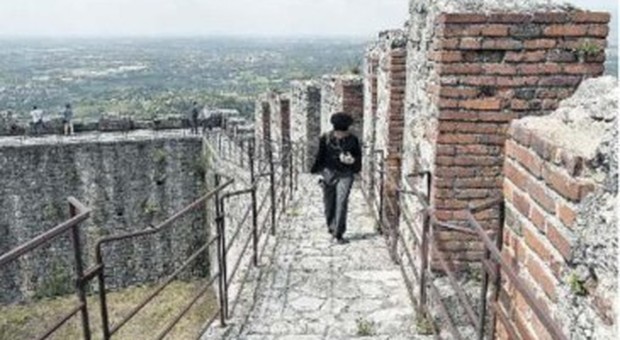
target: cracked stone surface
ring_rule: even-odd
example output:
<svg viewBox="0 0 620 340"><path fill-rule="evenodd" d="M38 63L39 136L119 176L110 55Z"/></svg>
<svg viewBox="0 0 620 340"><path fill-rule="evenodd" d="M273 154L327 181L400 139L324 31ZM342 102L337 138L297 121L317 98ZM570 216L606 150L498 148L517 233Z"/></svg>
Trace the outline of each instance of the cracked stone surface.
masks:
<svg viewBox="0 0 620 340"><path fill-rule="evenodd" d="M255 280L254 285L248 284L240 296L240 301L226 327L222 328L216 324L204 335L203 339L240 339L293 340L352 339L356 338L386 340L424 339L429 337L416 335L414 309L410 301L399 267L391 261L384 238L376 233L374 220L357 184L351 193L347 237L351 242L344 245L335 244L327 232L322 212L321 192L316 179L309 175L301 175L299 189L296 193L292 205L280 220L275 238L267 241L266 250L261 259L261 266L249 276Z"/></svg>

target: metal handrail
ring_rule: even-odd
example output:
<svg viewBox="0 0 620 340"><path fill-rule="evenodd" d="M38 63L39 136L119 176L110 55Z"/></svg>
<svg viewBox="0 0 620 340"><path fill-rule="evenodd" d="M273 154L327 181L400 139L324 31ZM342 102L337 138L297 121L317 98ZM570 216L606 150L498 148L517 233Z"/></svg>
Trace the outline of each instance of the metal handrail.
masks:
<svg viewBox="0 0 620 340"><path fill-rule="evenodd" d="M228 316L228 291L231 282L238 273L252 239L254 244L253 264L257 267L259 254L258 244L260 239L271 225L271 234L275 233L278 208L282 202L281 214L285 211L287 198L292 196L298 180L297 164L300 160L296 154L298 149L295 143L289 143L288 152L281 154L281 160L274 160L271 151L266 156L266 160L256 157L254 143L250 141L249 146L245 151L245 143L238 143L229 138L225 142L221 133L213 138L207 138L211 152L232 160L231 155L235 146L243 151L238 160L242 167L247 157L251 170L251 184L249 188L233 192L224 191L234 183L234 179L227 179L223 184L219 184L219 177L226 177L225 174L216 175L216 184L214 189L178 211L157 226L150 226L145 230L100 238L95 245L95 264L90 268L83 270L78 226L90 216L91 210L72 197L69 198L71 218L38 236L0 256L1 267L50 242L69 230L73 231L72 235L75 252L76 266L76 286L79 303L67 314L62 316L40 339L49 337L73 317L81 312L85 339L91 338L86 297L86 287L94 278L98 279L100 304L102 319L103 339L109 339L141 311L200 256L217 243L219 270L212 273L207 282L162 329L156 338L161 340L169 333L207 291L216 280L220 280L220 302L218 311L201 327L204 332L219 316L223 327ZM157 234L172 227L174 223L190 213L204 208L205 203L213 198L216 203L216 218L218 233L207 241L161 282L155 290L151 292L111 327L109 319L104 271L105 267L103 248L110 243L150 236ZM226 244L224 218L226 214L224 202L233 196L251 195L252 205L238 222L230 241ZM239 258L235 261L231 273L227 275L227 255L238 239L244 224L252 213L252 233L243 241ZM270 185L258 203L256 193L259 189L260 178L268 177ZM258 217L264 209L270 203L271 214L265 215L259 232L258 228ZM246 282L244 278L234 302L235 306ZM264 241L260 252L261 257L268 242ZM257 163L261 175L257 175L254 167ZM282 165L282 169L275 167L276 163ZM248 269L244 275L246 279L250 271ZM228 152L222 152L225 145Z"/></svg>
<svg viewBox="0 0 620 340"><path fill-rule="evenodd" d="M382 150L374 150L372 154L380 154L381 158L374 161L374 167L371 171L370 178L364 181L365 185L374 183L376 186L369 189L380 193L373 203L365 191L366 199L375 212L374 216L380 226L380 231L389 231L394 240L387 240L393 244L400 245L410 265L414 278L419 284L419 300L411 290L409 294L417 310L425 314L428 305L426 287L430 288L431 296L439 308L439 313L448 325L448 329L455 339L462 339L463 336L449 314L449 309L442 300L435 283L427 278L433 277L433 270L429 264L431 255L437 259L441 269L447 274L449 282L456 294L457 301L464 306L466 319L470 325L476 329L478 339L483 339L485 335L489 282L493 282L493 289L491 308L491 325L495 324L496 314L504 320L506 317L497 303L501 286L501 273L505 272L510 280L526 292L527 288L501 258L502 237L504 220L503 209L503 197L494 197L478 204L469 204L467 208L460 211L468 217L465 226L439 221L431 204L432 172L426 171L404 175L402 178L426 176L427 180L427 193L425 194L415 189L405 189L406 183L399 185L400 180L393 177L385 168L385 158ZM446 259L438 249L438 242L432 235L440 229L470 235L482 240L485 250L485 256L480 260L483 268L483 282L480 293L481 305L478 314L473 309L469 297L458 283ZM397 195L414 195L423 207L418 215L422 220L422 237L414 230L413 221L407 210L402 208L402 200L398 197L396 202L385 198L385 186L396 189ZM401 233L392 231L397 226L388 226L383 218L383 208L386 204L393 211L398 210L404 224L413 238L414 246L419 248L421 265L418 272L416 267L415 256ZM565 340L561 331L548 315L544 315L542 308L530 293L524 293L525 301L532 306L535 314L541 321L555 340ZM500 213L498 230L484 230L474 217L480 212L499 207ZM399 261L408 289L413 290L411 281L406 275L404 264ZM508 333L515 334L514 330L508 328ZM491 238L496 238L496 243L491 242ZM490 337L494 338L494 328Z"/></svg>
<svg viewBox="0 0 620 340"><path fill-rule="evenodd" d="M91 213L91 210L82 205L77 199L70 197L67 201L76 208L78 214L52 228L6 253L0 256L0 266L4 266L8 263L13 261L27 253L53 240L73 227L79 224L89 218Z"/></svg>
<svg viewBox="0 0 620 340"><path fill-rule="evenodd" d="M501 255L501 251L495 246L482 227L475 218L470 210L468 213L468 222L478 234L483 243L490 253L491 257L500 267L501 271L507 275L511 281L511 283L521 294L531 308L534 313L545 327L553 339L558 340L568 340L561 330L557 325L544 310L528 287L523 282Z"/></svg>
<svg viewBox="0 0 620 340"><path fill-rule="evenodd" d="M133 308L115 325L111 327L108 315L104 273L105 269L105 265L103 260L102 247L106 244L119 241L157 234L171 227L175 222L189 213L199 208L204 207L205 203L234 182L234 180L230 179L185 207L157 226L153 228L141 231L102 238L96 244L95 248L96 264L100 269L97 276L99 283L99 294L103 327L104 338L108 339L120 329L159 294L164 289L186 268L204 252L214 240L209 240L205 245L193 253L184 263L165 279L163 283L153 292L143 299Z"/></svg>
<svg viewBox="0 0 620 340"><path fill-rule="evenodd" d="M79 228L82 222L86 221L91 216L91 210L73 197L68 198L70 218L47 231L20 245L6 253L0 256L0 268L37 249L55 240L66 232L71 231L71 235L74 255L75 267L75 279L76 293L79 303L75 306L67 313L63 315L50 327L40 336L36 339L46 339L53 334L68 321L79 313L81 314L82 331L85 339L91 339L91 332L88 313L86 295L86 283L82 280L83 274L83 265L82 252L79 234Z"/></svg>

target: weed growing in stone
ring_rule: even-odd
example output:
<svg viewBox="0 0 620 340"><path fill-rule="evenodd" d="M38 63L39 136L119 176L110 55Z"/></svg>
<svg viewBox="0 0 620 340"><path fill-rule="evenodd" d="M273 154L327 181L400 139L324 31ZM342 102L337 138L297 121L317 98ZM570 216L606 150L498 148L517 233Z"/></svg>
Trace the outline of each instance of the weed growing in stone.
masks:
<svg viewBox="0 0 620 340"><path fill-rule="evenodd" d="M578 275L575 273L571 273L568 278L568 284L572 293L578 296L583 296L587 295L587 290L585 289L585 285L583 281L579 279Z"/></svg>
<svg viewBox="0 0 620 340"><path fill-rule="evenodd" d="M153 158L154 162L158 164L161 164L166 162L167 155L165 150L161 148L154 150Z"/></svg>
<svg viewBox="0 0 620 340"><path fill-rule="evenodd" d="M149 200L146 200L143 207L144 213L144 214L149 216L153 216L160 211L160 210L157 204Z"/></svg>
<svg viewBox="0 0 620 340"><path fill-rule="evenodd" d="M602 51L600 47L589 40L586 40L579 46L573 50L573 54L574 53L581 59L585 58L584 57L596 55Z"/></svg>
<svg viewBox="0 0 620 340"><path fill-rule="evenodd" d="M375 335L375 323L371 321L362 318L358 318L356 321L357 325L357 335L360 336L370 336Z"/></svg>
<svg viewBox="0 0 620 340"><path fill-rule="evenodd" d="M416 318L416 330L418 334L425 335L430 335L434 333L434 329L432 320L428 315L424 314L420 315Z"/></svg>

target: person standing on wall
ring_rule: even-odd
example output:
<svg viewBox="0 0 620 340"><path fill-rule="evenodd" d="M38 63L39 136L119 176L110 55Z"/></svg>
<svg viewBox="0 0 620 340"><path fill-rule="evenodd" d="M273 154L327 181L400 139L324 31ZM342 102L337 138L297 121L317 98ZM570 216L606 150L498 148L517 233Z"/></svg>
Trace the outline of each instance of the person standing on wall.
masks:
<svg viewBox="0 0 620 340"><path fill-rule="evenodd" d="M33 130L35 135L39 135L42 131L43 125L43 111L40 109L35 105L30 113L32 118Z"/></svg>
<svg viewBox="0 0 620 340"><path fill-rule="evenodd" d="M73 113L72 108L70 103L67 103L64 110L62 114L63 116L64 134L65 136L74 134L74 130L72 121L73 117Z"/></svg>
<svg viewBox="0 0 620 340"><path fill-rule="evenodd" d="M350 114L340 112L333 115L330 120L334 130L320 136L319 149L310 173L319 174L323 177L319 180L323 190L324 211L329 232L339 244L347 243L343 236L346 230L346 224L349 194L354 180L354 175L361 171L361 161L362 153L359 139L348 130L354 121Z"/></svg>
<svg viewBox="0 0 620 340"><path fill-rule="evenodd" d="M195 100L192 105L191 116L191 131L194 135L199 133L199 117L200 111L198 107L198 104Z"/></svg>

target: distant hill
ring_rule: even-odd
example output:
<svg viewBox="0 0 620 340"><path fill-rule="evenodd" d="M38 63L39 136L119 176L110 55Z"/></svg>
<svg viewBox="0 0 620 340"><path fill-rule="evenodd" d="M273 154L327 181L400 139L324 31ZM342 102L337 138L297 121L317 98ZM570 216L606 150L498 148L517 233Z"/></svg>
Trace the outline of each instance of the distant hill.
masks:
<svg viewBox="0 0 620 340"><path fill-rule="evenodd" d="M219 37L215 38L182 38L30 39L0 40L0 110L11 110L25 118L32 105L37 105L48 112L57 113L66 102L73 103L77 117L97 117L104 113L135 116L148 116L168 114L188 114L193 100L208 106L234 108L247 115L252 114L255 95L268 89L285 88L291 80L317 77L323 74L344 72L360 65L366 42L360 39L285 39Z"/></svg>

